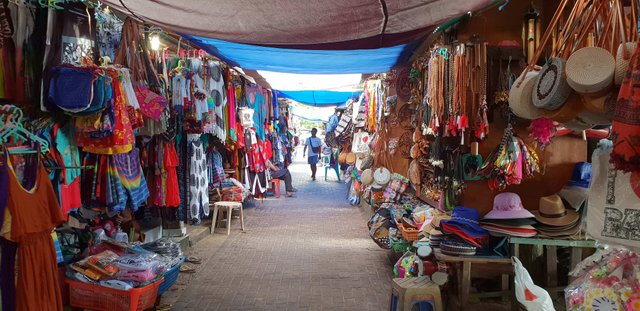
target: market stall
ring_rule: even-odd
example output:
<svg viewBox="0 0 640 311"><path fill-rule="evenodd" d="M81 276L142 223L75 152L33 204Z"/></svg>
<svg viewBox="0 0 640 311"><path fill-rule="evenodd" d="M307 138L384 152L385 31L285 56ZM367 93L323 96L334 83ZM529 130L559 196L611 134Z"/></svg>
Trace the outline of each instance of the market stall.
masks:
<svg viewBox="0 0 640 311"><path fill-rule="evenodd" d="M493 297L504 297L509 293L531 311L565 304L562 295L567 284L576 278L566 292L567 306L573 310L586 310L602 304L603 292L618 310L634 310L630 303L634 295L619 292L622 288L632 292L636 281L628 267L636 256L633 250L620 250L607 245L634 246L633 234L625 229L631 223L639 197L630 191L620 201L613 192L634 182L637 152L631 146L637 134L634 124L633 89L637 10L637 2L607 1L562 1L552 4L540 1L531 3L518 2L469 14L439 27L441 33L433 35L423 55L414 55L412 64L369 79L353 116L354 127L352 145L362 144L361 137L366 136L366 148L360 148L362 162L351 166L352 201L373 209L374 214L368 224L370 237L381 247L397 252L400 258L393 269L397 278L430 277L433 283L424 287L426 294L434 287L457 288L455 295L442 294L448 308L466 309L470 301L481 303L496 302L488 292L498 292ZM520 292L534 285L530 278L526 284L512 282L527 272L524 267L531 272L542 293L523 298ZM595 272L599 268L603 279L573 271L584 258ZM478 264L504 268L494 273L474 273ZM614 256L621 264L604 271L605 256ZM613 148L606 143L595 149L601 138L613 139ZM598 288L591 294L582 293L578 286ZM477 277L502 281L490 283L470 280ZM511 262L512 255L520 259L525 266ZM617 281L607 284L605 275ZM586 258L594 252L600 256Z"/></svg>
<svg viewBox="0 0 640 311"><path fill-rule="evenodd" d="M290 159L289 111L287 105L281 106L275 91L255 83L255 79L182 40L178 35L139 22L90 1L41 2L0 2L0 13L13 13L1 36L0 85L0 143L2 147L0 225L2 264L2 310L40 310L44 307L62 311L63 305L96 310L143 310L154 306L158 297L176 281L184 259L179 243L165 238L185 235L185 224L197 226L210 215L210 205L217 201L247 202L267 192L269 177L266 161L283 165ZM12 281L18 265L17 283ZM161 223L149 229L148 223ZM19 262L13 262L17 251Z"/></svg>

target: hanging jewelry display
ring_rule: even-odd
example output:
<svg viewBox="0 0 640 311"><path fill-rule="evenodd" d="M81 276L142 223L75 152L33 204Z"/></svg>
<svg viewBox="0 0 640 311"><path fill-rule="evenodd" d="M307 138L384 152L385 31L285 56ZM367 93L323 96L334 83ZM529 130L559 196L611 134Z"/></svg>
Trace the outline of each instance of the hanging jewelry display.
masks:
<svg viewBox="0 0 640 311"><path fill-rule="evenodd" d="M502 191L509 185L521 183L522 179L531 177L536 173L540 173L539 159L535 149L529 146L519 137L514 134L510 123L506 129L498 147L485 161L476 175L488 179L489 189L494 190Z"/></svg>

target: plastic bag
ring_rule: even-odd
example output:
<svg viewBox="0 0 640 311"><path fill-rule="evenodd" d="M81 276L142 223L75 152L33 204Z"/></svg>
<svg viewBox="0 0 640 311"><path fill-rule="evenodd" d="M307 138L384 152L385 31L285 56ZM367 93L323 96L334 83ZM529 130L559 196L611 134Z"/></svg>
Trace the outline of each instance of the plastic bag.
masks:
<svg viewBox="0 0 640 311"><path fill-rule="evenodd" d="M514 266L515 273L515 277L514 279L515 283L516 297L519 303L521 303L527 310L536 311L555 311L551 298L548 292L539 286L535 285L528 272L517 257L512 257L512 262Z"/></svg>
<svg viewBox="0 0 640 311"><path fill-rule="evenodd" d="M640 264L638 254L627 249L615 247L599 251L582 262L570 275L579 276L565 290L565 299L567 310L572 311L597 310L610 310L631 311L640 310Z"/></svg>

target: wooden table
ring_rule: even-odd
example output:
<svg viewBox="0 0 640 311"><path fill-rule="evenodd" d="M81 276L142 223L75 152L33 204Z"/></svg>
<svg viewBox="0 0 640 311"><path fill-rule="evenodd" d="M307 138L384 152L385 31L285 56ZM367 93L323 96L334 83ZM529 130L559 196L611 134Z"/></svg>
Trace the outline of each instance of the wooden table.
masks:
<svg viewBox="0 0 640 311"><path fill-rule="evenodd" d="M471 279L474 273L472 269L475 266L482 266L481 272L492 272L501 274L501 292L477 294L473 296L480 297L507 297L507 295L512 295L511 301L513 306L517 306L513 292L509 289L510 281L510 277L513 273L513 266L510 258L490 258L466 256L451 256L443 254L440 249L435 248L434 253L437 260L443 262L452 264L456 266L456 272L458 284L458 301L460 310L467 310L467 306L470 295Z"/></svg>
<svg viewBox="0 0 640 311"><path fill-rule="evenodd" d="M582 251L585 248L596 248L596 242L592 240L568 240L554 239L532 238L525 238L511 237L509 240L512 250L512 255L516 257L520 256L519 245L537 245L545 247L545 265L546 269L545 273L546 279L546 285L545 289L549 292L553 299L557 296L557 292L564 291L564 287L558 287L558 282L557 247L571 247L571 255L570 259L571 269L572 269L583 260Z"/></svg>

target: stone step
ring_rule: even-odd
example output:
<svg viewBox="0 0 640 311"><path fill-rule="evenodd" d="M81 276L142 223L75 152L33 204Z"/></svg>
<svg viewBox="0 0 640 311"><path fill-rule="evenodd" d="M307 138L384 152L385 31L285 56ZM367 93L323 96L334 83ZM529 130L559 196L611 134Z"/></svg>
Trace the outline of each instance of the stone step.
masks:
<svg viewBox="0 0 640 311"><path fill-rule="evenodd" d="M210 232L211 222L207 219L203 219L200 225L195 226L187 225L187 230L189 237L190 235L189 246L193 246L200 241L205 238L209 236Z"/></svg>
<svg viewBox="0 0 640 311"><path fill-rule="evenodd" d="M187 234L181 237L172 237L168 238L175 242L180 244L180 246L183 252L187 250L190 246L190 238L189 234Z"/></svg>

